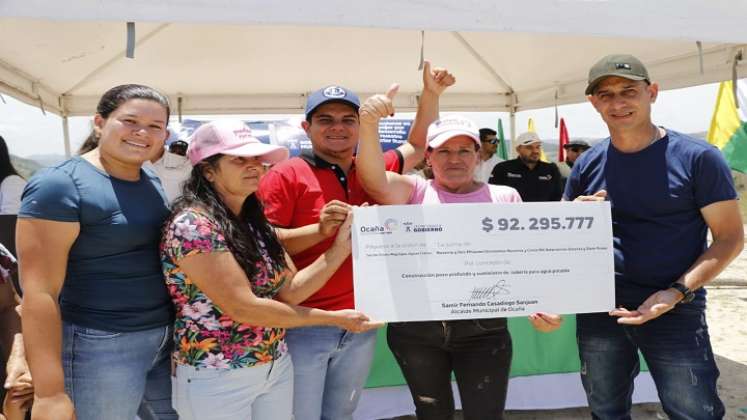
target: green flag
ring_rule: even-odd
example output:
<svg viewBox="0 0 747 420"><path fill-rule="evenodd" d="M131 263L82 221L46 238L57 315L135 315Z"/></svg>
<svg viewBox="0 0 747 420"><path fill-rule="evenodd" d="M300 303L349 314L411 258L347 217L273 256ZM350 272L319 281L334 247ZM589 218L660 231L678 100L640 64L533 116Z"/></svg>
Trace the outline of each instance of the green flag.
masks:
<svg viewBox="0 0 747 420"><path fill-rule="evenodd" d="M737 84L737 96L734 95L735 89L732 81L722 82L719 89L716 105L707 137L708 142L720 149L732 169L740 172L747 173L747 116L744 109L747 105L742 102L747 90L747 83L740 79Z"/></svg>
<svg viewBox="0 0 747 420"><path fill-rule="evenodd" d="M500 158L504 160L508 160L508 149L505 140L502 122L503 121L499 118L497 125L497 137L499 141L499 147L497 153Z"/></svg>

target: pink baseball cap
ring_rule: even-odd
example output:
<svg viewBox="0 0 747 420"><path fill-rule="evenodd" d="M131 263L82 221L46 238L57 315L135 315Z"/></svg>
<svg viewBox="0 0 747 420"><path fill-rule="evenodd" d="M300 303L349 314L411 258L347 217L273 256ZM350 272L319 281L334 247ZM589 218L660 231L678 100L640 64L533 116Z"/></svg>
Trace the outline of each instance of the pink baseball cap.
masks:
<svg viewBox="0 0 747 420"><path fill-rule="evenodd" d="M218 154L247 157L261 157L264 163L274 164L288 158L290 152L285 147L263 143L252 135L251 129L240 120L232 119L221 119L204 124L197 128L188 140L189 144L187 156L193 165L211 156Z"/></svg>
<svg viewBox="0 0 747 420"><path fill-rule="evenodd" d="M436 148L442 145L451 138L464 135L472 139L479 148L481 145L479 137L479 130L473 121L461 116L455 115L445 117L432 123L428 128L427 133L427 140L429 148Z"/></svg>

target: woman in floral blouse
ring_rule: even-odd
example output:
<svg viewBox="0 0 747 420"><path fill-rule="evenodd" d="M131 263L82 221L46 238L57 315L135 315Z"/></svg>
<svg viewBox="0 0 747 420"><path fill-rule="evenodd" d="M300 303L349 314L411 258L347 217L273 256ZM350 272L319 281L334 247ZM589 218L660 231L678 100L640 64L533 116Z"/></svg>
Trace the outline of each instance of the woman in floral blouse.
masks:
<svg viewBox="0 0 747 420"><path fill-rule="evenodd" d="M292 419L293 366L284 342L285 328L310 325L332 325L358 332L378 327L364 315L353 310L327 311L296 306L322 286L350 253L350 216L341 226L333 246L312 265L297 272L265 217L256 195L263 164L272 164L288 157L286 148L260 143L242 121L220 120L199 127L191 138L188 154L194 168L171 217L165 226L161 247L162 263L167 285L176 309L175 342L176 379L174 383L174 405L182 420L199 419L279 419Z"/></svg>

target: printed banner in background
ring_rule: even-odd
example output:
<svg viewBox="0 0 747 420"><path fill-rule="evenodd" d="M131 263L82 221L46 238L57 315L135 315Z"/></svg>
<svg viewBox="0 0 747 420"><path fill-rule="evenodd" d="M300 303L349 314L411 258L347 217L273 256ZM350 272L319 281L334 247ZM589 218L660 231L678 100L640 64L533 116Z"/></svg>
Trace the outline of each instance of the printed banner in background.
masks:
<svg viewBox="0 0 747 420"><path fill-rule="evenodd" d="M244 121L251 129L254 136L264 143L280 145L288 148L291 156L296 156L305 150L311 150L311 143L301 125L303 118L298 117L276 120ZM407 119L385 119L380 121L379 131L380 135L380 140L383 150L393 149L407 141L412 121ZM211 120L186 119L179 123L171 123L169 127L171 134L166 144L178 140L188 141L189 136L201 125Z"/></svg>

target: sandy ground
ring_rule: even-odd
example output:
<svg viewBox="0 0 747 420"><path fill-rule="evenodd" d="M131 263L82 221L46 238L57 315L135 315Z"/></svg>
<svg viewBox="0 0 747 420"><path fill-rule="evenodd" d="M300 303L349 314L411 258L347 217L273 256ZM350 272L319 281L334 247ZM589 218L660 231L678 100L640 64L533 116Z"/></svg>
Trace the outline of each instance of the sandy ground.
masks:
<svg viewBox="0 0 747 420"><path fill-rule="evenodd" d="M726 420L747 420L747 251L743 251L741 255L715 280L708 287L708 301L707 316L713 348L721 375L718 385L720 395L726 407ZM591 418L588 409L584 408L551 410L508 411L505 417L509 420L571 420ZM633 410L633 419L640 420L667 419L659 404L637 404ZM415 419L414 415L397 418L403 420Z"/></svg>

